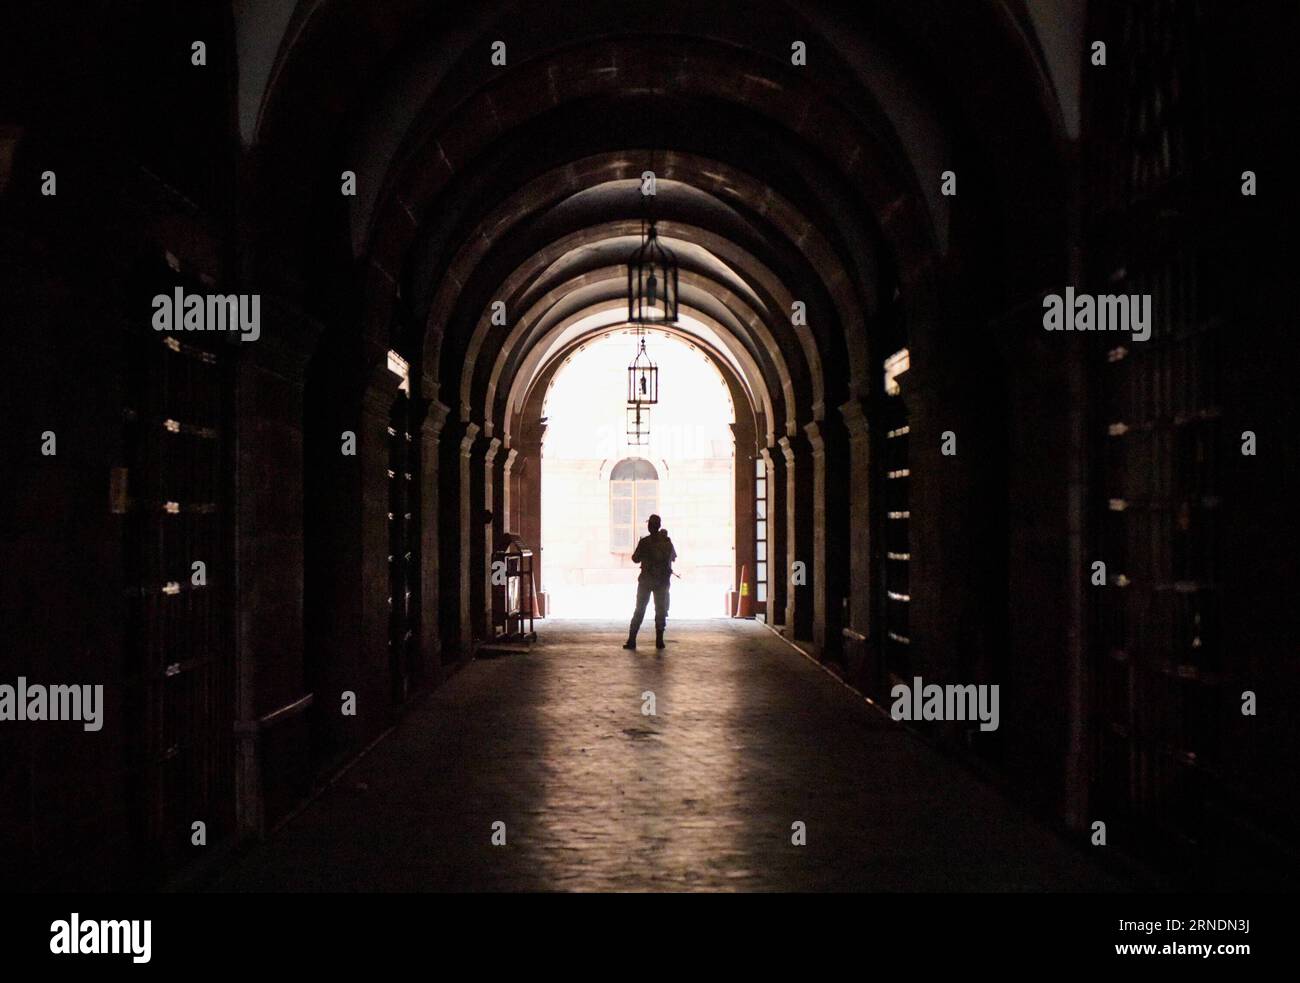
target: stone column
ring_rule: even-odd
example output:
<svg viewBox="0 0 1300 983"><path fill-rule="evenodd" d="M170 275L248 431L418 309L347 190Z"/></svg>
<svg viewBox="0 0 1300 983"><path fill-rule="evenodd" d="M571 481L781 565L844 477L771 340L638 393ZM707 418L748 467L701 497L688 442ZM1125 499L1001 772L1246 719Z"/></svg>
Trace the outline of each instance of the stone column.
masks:
<svg viewBox="0 0 1300 983"><path fill-rule="evenodd" d="M418 498L421 520L421 607L419 651L422 670L425 679L436 679L441 671L440 590L439 480L440 466L440 438L450 408L435 400L429 400L423 418L419 423L420 463Z"/></svg>
<svg viewBox="0 0 1300 983"><path fill-rule="evenodd" d="M517 490L517 481L514 474L514 466L518 458L518 449L509 447L503 461L500 480L499 509L495 510L500 517L500 531L517 534L516 520L514 515Z"/></svg>
<svg viewBox="0 0 1300 983"><path fill-rule="evenodd" d="M755 532L755 460L762 461L755 446L752 417L746 416L731 425L734 437L734 552L733 583L739 591L739 579L742 568L747 571L752 600L756 581Z"/></svg>
<svg viewBox="0 0 1300 983"><path fill-rule="evenodd" d="M885 678L874 649L873 620L872 615L875 584L873 548L871 481L871 447L869 422L863 401L855 398L839 407L847 432L848 461L846 478L849 525L848 552L849 601L846 627L864 637L864 665L850 667L854 677L868 693L874 695L882 692Z"/></svg>
<svg viewBox="0 0 1300 983"><path fill-rule="evenodd" d="M848 503L850 519L849 557L850 585L848 626L869 637L871 633L871 604L873 585L870 477L871 459L870 427L863 402L854 398L839 408L848 433Z"/></svg>
<svg viewBox="0 0 1300 983"><path fill-rule="evenodd" d="M854 518L850 510L850 463L847 430L839 414L833 412L818 424L822 448L824 497L825 523L823 534L825 549L824 583L825 591L824 655L828 661L843 662L844 638L842 630L848 621L851 590L851 537Z"/></svg>
<svg viewBox="0 0 1300 983"><path fill-rule="evenodd" d="M827 495L825 443L819 423L814 421L804 425L812 472L811 506L812 568L809 585L812 590L812 614L811 637L820 657L825 653L827 644L827 520Z"/></svg>
<svg viewBox="0 0 1300 983"><path fill-rule="evenodd" d="M481 509L477 518L480 539L477 554L480 558L480 582L482 586L480 628L483 638L491 638L493 629L493 588L491 582L491 557L495 544L496 535L501 528L502 519L498 507L497 498L501 485L499 453L503 445L500 439L487 436L483 448L483 496ZM491 511L493 517L486 521L483 511Z"/></svg>
<svg viewBox="0 0 1300 983"><path fill-rule="evenodd" d="M474 446L478 439L479 428L477 424L466 422L461 425L459 452L458 553L458 621L459 627L458 642L463 656L472 651L474 633L473 629L472 586L475 576L473 558L474 528L480 516L475 513L475 496L473 492L473 462Z"/></svg>
<svg viewBox="0 0 1300 983"><path fill-rule="evenodd" d="M232 533L235 542L232 604L237 614L235 629L235 794L236 823L240 835L260 836L276 815L267 815L265 788L283 777L265 768L269 744L291 756L301 776L300 788L285 789L291 799L295 791L306 793L310 785L307 719L300 711L311 703L305 680L303 625L303 589L304 377L306 364L322 328L269 296L264 296L265 322L258 342L235 346L235 508Z"/></svg>
<svg viewBox="0 0 1300 983"><path fill-rule="evenodd" d="M786 575L788 583L785 624L793 638L813 642L814 593L817 568L814 555L813 529L814 469L811 444L806 436L781 437L779 443L786 462ZM794 580L795 564L801 564L798 584Z"/></svg>
<svg viewBox="0 0 1300 983"><path fill-rule="evenodd" d="M512 530L520 536L526 546L534 550L533 563L536 590L543 590L543 554L541 540L541 476L543 439L546 427L545 422L524 423L520 439L515 445L518 456L513 459L511 474L516 487L512 497Z"/></svg>
<svg viewBox="0 0 1300 983"><path fill-rule="evenodd" d="M760 451L766 466L767 478L767 509L765 517L768 547L766 616L770 625L785 625L785 620L790 568L787 547L786 488L785 459L780 447L774 445Z"/></svg>

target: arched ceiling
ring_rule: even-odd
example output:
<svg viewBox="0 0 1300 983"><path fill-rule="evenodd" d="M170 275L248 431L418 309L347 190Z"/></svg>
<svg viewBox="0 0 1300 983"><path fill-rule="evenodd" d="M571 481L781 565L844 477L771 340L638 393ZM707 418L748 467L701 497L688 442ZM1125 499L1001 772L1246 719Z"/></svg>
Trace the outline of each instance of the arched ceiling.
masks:
<svg viewBox="0 0 1300 983"><path fill-rule="evenodd" d="M424 390L488 433L506 434L553 359L586 330L605 330L623 304L625 263L643 228L642 171L654 170L659 231L680 262L682 305L694 336L725 362L771 437L796 434L846 400L869 398L885 345L874 325L898 322L894 299L913 312L911 330L922 330L941 305L921 295L942 276L960 277L963 264L992 263L991 253L1032 245L1045 270L1062 260L1055 238L1060 213L1017 189L1017 177L1055 169L1062 113L1045 105L1043 52L1025 35L1026 15L890 1L858 17L824 4L755 0L741 17L725 5L629 0L555 8L526 3L365 5L351 0L315 0L290 14L266 8L248 23L284 24L283 39L268 69L265 47L250 42L241 81L241 125L270 215L257 257L267 273L308 281L341 262L340 229L356 276L360 325L339 326L400 348L419 368ZM957 46L947 53L958 64L918 68L937 42L924 17L941 10L985 44L979 89L953 87L952 72L972 59ZM998 185L962 202L939 195L939 172L966 160L970 182L995 174ZM317 230L319 271L276 269L299 225ZM341 168L357 172L358 195L342 200L335 183ZM791 64L792 42L807 44L808 65ZM506 43L506 67L489 59L495 41ZM1051 179L1020 184L1051 193ZM505 324L492 317L495 302L505 304Z"/></svg>
<svg viewBox="0 0 1300 983"><path fill-rule="evenodd" d="M563 342L555 344L545 355L525 394L525 399L513 414L520 430L528 430L526 421L538 421L544 414L546 400L565 364L592 342L614 333L625 332L630 344L634 339L630 326L617 321L614 325L600 323L608 319L596 314L572 326ZM766 421L762 413L754 414L751 408L755 405L754 394L745 389L745 379L725 354L703 337L708 333L704 326L690 318L684 318L681 324L656 327L646 331L646 341L654 349L656 338L670 337L693 348L709 361L727 387L737 423L761 435L765 433ZM512 443L508 436L502 440L508 448Z"/></svg>
<svg viewBox="0 0 1300 983"><path fill-rule="evenodd" d="M613 299L583 307L579 312L554 323L525 353L524 362L512 376L500 416L505 422L504 438L509 438L516 430L519 416L531 394L545 377L547 368L580 340L618 328L626 322L626 303L621 295ZM708 353L723 374L735 380L735 396L747 403L769 441L778 437L771 430L775 409L789 393L780 394L775 402L760 367L737 341L736 334L706 313L692 309L683 301L680 321L675 325L656 326L652 331L668 333L699 346Z"/></svg>

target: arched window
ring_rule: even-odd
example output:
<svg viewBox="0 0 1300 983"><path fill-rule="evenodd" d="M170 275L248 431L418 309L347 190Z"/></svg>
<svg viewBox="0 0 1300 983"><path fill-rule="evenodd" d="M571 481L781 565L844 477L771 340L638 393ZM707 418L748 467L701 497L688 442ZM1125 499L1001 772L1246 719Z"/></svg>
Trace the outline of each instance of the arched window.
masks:
<svg viewBox="0 0 1300 983"><path fill-rule="evenodd" d="M658 475L651 462L641 458L625 458L615 465L610 476L610 549L612 553L629 554L633 552L640 535L644 534L646 519L659 510Z"/></svg>

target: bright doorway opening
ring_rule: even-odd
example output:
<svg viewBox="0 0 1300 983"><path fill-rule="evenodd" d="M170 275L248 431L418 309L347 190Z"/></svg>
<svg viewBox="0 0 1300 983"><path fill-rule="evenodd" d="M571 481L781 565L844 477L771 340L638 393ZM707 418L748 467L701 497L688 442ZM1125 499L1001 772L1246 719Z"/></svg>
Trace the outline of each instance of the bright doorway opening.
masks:
<svg viewBox="0 0 1300 983"><path fill-rule="evenodd" d="M659 367L659 402L649 409L648 435L643 444L628 436L627 408L628 368L640 341L629 327L607 333L577 350L553 379L544 404L546 422L541 473L544 589L549 593L549 617L621 620L631 616L639 568L630 558L651 513L660 515L678 554L670 598L671 618L725 617L727 592L734 584L735 541L734 406L725 379L702 349L662 331L646 334L647 352Z"/></svg>

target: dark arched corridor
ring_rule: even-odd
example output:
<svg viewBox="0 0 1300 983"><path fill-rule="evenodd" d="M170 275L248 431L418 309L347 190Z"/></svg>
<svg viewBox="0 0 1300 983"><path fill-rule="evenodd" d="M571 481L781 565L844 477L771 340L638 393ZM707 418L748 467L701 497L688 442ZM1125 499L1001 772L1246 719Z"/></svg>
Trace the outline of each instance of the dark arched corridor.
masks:
<svg viewBox="0 0 1300 983"><path fill-rule="evenodd" d="M1265 4L994 0L486 3L336 0L186 5L143 0L111 15L43 11L0 107L0 181L7 420L3 669L0 694L0 870L32 889L1117 891L1270 889L1297 885L1294 564L1294 303L1277 223L1293 203L1277 160L1293 116L1269 53L1296 25ZM569 525L542 526L549 397L579 353L636 332L707 363L722 436L676 457L626 434L573 460ZM586 550L565 572L633 602L631 548L651 507L663 513L684 565L700 562L704 505L723 507L718 568L750 618L669 622L667 649L620 650L620 626L540 618L536 645L501 644L494 553L510 540L532 550L537 591L560 596L559 538ZM24 684L102 686L99 728L28 714ZM672 256L671 294L631 286L650 229ZM994 704L994 721L956 712L963 693ZM959 693L922 714L925 683ZM690 400L663 370L663 400Z"/></svg>

